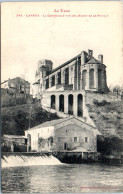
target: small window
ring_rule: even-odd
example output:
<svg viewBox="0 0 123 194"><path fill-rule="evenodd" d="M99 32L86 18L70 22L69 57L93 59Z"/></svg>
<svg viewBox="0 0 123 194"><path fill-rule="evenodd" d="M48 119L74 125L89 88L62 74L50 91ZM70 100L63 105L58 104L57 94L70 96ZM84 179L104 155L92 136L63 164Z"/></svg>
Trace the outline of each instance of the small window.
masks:
<svg viewBox="0 0 123 194"><path fill-rule="evenodd" d="M77 137L74 137L74 142L77 142Z"/></svg>
<svg viewBox="0 0 123 194"><path fill-rule="evenodd" d="M85 137L85 143L89 142L88 141L88 137Z"/></svg>

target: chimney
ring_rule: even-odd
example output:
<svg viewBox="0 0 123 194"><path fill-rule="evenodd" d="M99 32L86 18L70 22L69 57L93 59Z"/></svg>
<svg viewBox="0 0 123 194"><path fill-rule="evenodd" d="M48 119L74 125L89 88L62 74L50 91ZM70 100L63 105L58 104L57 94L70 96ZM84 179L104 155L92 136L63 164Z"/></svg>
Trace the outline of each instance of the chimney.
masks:
<svg viewBox="0 0 123 194"><path fill-rule="evenodd" d="M89 50L88 48L88 54L89 58L93 56L93 50Z"/></svg>
<svg viewBox="0 0 123 194"><path fill-rule="evenodd" d="M103 64L103 55L101 54L99 55L98 56L98 61Z"/></svg>
<svg viewBox="0 0 123 194"><path fill-rule="evenodd" d="M85 64L87 60L87 53L84 51L82 51L81 54L81 65Z"/></svg>

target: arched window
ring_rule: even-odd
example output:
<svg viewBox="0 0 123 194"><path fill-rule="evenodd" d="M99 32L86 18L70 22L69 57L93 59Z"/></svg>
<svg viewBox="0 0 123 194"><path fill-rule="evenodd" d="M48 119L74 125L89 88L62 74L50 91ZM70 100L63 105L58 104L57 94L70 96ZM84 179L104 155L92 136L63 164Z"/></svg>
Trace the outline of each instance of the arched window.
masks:
<svg viewBox="0 0 123 194"><path fill-rule="evenodd" d="M65 85L68 85L69 83L69 68L66 68L65 71Z"/></svg>
<svg viewBox="0 0 123 194"><path fill-rule="evenodd" d="M64 111L64 95L60 95L59 98L59 111L65 112Z"/></svg>
<svg viewBox="0 0 123 194"><path fill-rule="evenodd" d="M54 109L55 109L55 95L52 95L51 98L51 108Z"/></svg>
<svg viewBox="0 0 123 194"><path fill-rule="evenodd" d="M86 78L87 70L83 70L82 75L82 89L85 90L86 84L87 80L86 82Z"/></svg>
<svg viewBox="0 0 123 194"><path fill-rule="evenodd" d="M98 89L100 90L102 87L102 70L100 69L98 69Z"/></svg>
<svg viewBox="0 0 123 194"><path fill-rule="evenodd" d="M90 69L89 74L89 88L92 89L94 88L94 69Z"/></svg>
<svg viewBox="0 0 123 194"><path fill-rule="evenodd" d="M68 97L68 113L72 115L73 113L73 95L71 93Z"/></svg>
<svg viewBox="0 0 123 194"><path fill-rule="evenodd" d="M51 79L51 86L55 86L55 75L53 75Z"/></svg>
<svg viewBox="0 0 123 194"><path fill-rule="evenodd" d="M77 108L78 112L78 116L82 117L83 115L83 98L82 94L79 94L77 99L78 101L78 110Z"/></svg>
<svg viewBox="0 0 123 194"><path fill-rule="evenodd" d="M61 84L61 72L59 72L57 76L57 83L60 84Z"/></svg>

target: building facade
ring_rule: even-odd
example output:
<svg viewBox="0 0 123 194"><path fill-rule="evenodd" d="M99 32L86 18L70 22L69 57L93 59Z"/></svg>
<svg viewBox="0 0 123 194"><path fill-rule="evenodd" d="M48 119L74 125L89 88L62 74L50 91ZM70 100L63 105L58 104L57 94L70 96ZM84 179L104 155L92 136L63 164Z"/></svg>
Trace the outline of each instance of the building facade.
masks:
<svg viewBox="0 0 123 194"><path fill-rule="evenodd" d="M77 148L81 148L81 150L84 150L88 152L96 152L97 150L97 134L99 134L98 130L97 129L78 119L73 117L72 117L70 118L69 118L54 120L41 124L33 128L29 129L25 131L25 135L28 139L28 144L31 148L32 151L67 151L76 150Z"/></svg>
<svg viewBox="0 0 123 194"><path fill-rule="evenodd" d="M93 52L92 50L88 50L88 54L86 51L83 51L78 55L61 65L54 69L52 69L53 65L52 61L48 60L42 60L38 62L38 68L35 75L35 81L34 86L35 90L34 95L37 96L42 93L40 92L49 91L60 91L58 90L66 91L64 90L83 91L87 90L94 91L107 91L106 71L106 67L103 63L103 55L98 55L98 60L93 57Z"/></svg>
<svg viewBox="0 0 123 194"><path fill-rule="evenodd" d="M35 75L34 91L34 97L40 98L41 99L41 103L44 108L46 107L49 108L54 109L61 112L72 115L82 117L86 116L86 112L87 114L85 103L86 91L97 92L107 92L108 90L106 78L106 67L103 63L103 55L98 55L98 60L93 57L93 52L92 50L88 50L88 54L86 51L83 51L78 55L61 65L54 69L52 68L53 66L52 62L49 60L43 60L39 61L38 66L38 68Z"/></svg>
<svg viewBox="0 0 123 194"><path fill-rule="evenodd" d="M2 83L1 82L1 87L3 90L2 89L3 93L4 94L5 94L5 90L7 91L6 93L10 94L16 97L22 97L20 96L25 97L26 95L30 95L30 83L27 81L19 77L15 77L17 78L9 79L7 80Z"/></svg>

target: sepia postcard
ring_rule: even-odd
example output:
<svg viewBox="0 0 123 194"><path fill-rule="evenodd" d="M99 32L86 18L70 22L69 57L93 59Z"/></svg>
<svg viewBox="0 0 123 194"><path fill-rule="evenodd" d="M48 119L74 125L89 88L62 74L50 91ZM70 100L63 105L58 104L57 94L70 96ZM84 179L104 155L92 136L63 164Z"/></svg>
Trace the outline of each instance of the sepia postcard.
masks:
<svg viewBox="0 0 123 194"><path fill-rule="evenodd" d="M1 128L1 193L123 193L123 64L122 35L123 31L122 8L122 1L52 1L48 2L2 2L1 5Z"/></svg>

